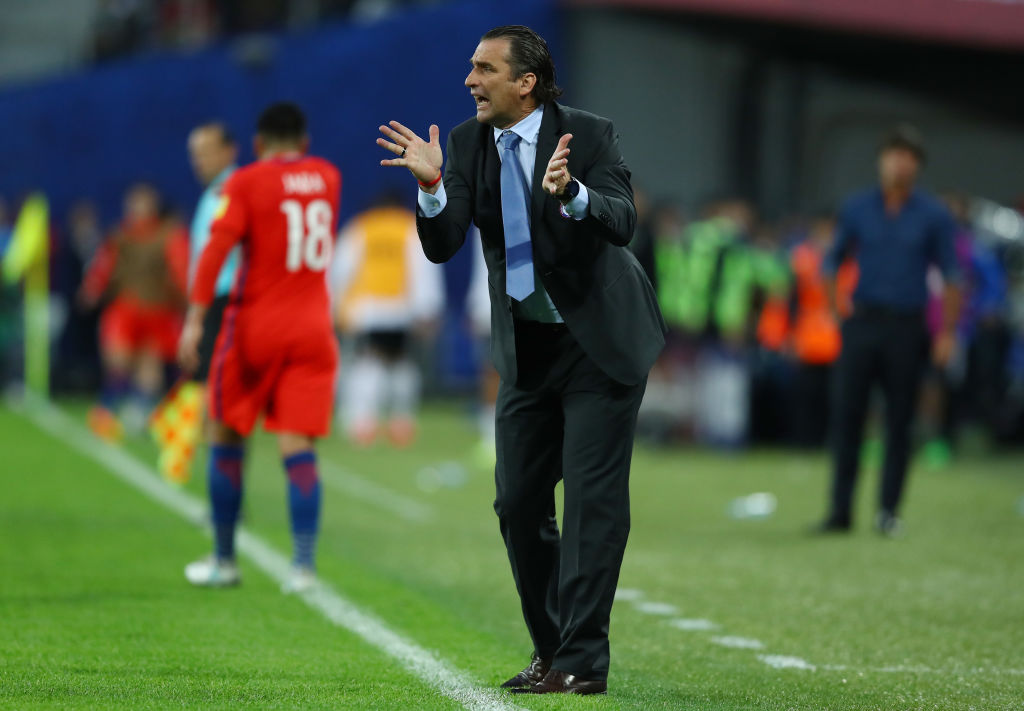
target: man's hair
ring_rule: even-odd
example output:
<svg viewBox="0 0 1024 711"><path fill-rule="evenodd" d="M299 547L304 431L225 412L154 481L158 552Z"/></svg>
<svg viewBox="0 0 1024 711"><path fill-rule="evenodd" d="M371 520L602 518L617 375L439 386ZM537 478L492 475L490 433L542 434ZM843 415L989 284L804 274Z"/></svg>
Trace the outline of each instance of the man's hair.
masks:
<svg viewBox="0 0 1024 711"><path fill-rule="evenodd" d="M545 40L528 27L519 25L509 25L495 28L483 35L482 40L495 39L507 39L509 43L509 54L508 59L514 80L528 73L533 73L538 80L530 93L540 105L553 101L562 94L562 89L556 85L556 76L554 63Z"/></svg>
<svg viewBox="0 0 1024 711"><path fill-rule="evenodd" d="M257 124L257 133L267 141L274 142L292 143L301 141L306 135L306 120L304 114L296 104L288 102L278 102L267 107L262 113Z"/></svg>
<svg viewBox="0 0 1024 711"><path fill-rule="evenodd" d="M221 121L214 120L205 122L197 126L195 130L211 130L216 132L219 138L221 145L227 147L236 147L236 141L230 130L225 123Z"/></svg>
<svg viewBox="0 0 1024 711"><path fill-rule="evenodd" d="M920 164L924 165L927 156L923 136L915 126L903 123L893 128L884 136L879 149L879 153L892 149L900 149L907 150L914 154Z"/></svg>

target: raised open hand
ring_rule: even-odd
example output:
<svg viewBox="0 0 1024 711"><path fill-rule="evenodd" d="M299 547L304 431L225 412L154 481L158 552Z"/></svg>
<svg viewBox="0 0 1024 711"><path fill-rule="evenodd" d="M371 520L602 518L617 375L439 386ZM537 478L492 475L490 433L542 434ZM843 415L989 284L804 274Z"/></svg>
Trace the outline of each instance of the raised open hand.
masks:
<svg viewBox="0 0 1024 711"><path fill-rule="evenodd" d="M560 139L557 146L548 163L542 183L543 190L553 196L558 197L562 195L571 178L567 165L567 158L570 152L568 145L573 136L572 134L565 134Z"/></svg>
<svg viewBox="0 0 1024 711"><path fill-rule="evenodd" d="M395 166L408 168L420 183L428 184L434 182L439 176L443 162L443 154L439 141L439 129L437 125L429 126L429 142L423 140L412 131L396 121L390 121L388 126L380 125L379 129L390 141L380 137L375 140L377 144L395 154L397 158L381 160L381 166Z"/></svg>

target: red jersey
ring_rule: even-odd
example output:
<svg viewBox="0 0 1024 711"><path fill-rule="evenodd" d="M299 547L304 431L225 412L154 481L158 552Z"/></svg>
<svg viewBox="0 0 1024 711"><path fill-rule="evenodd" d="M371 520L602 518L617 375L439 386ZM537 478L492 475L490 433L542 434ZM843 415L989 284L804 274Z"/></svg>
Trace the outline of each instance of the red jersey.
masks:
<svg viewBox="0 0 1024 711"><path fill-rule="evenodd" d="M278 327L331 328L329 297L325 275L331 259L339 205L341 176L338 170L328 161L315 157L273 157L256 162L233 173L224 187L218 218L212 223L210 239L200 258L191 295L192 302L207 305L213 300L216 281L221 265L232 248L240 241L242 248L242 263L232 300L245 318L255 320L272 335Z"/></svg>
<svg viewBox="0 0 1024 711"><path fill-rule="evenodd" d="M209 387L210 415L246 436L262 412L267 430L324 436L329 428L338 358L330 311L326 272L331 259L338 212L341 177L335 166L320 158L295 156L266 159L236 171L225 184L219 216L212 225L210 239L200 258L191 294L193 303L208 304L213 301L215 285L223 260L236 244L241 243L243 261L212 359Z"/></svg>
<svg viewBox="0 0 1024 711"><path fill-rule="evenodd" d="M82 291L97 301L109 290L114 298L128 299L149 308L160 307L175 310L181 309L187 291L188 237L183 227L175 222L152 219L139 220L125 220L102 245L91 262L83 280Z"/></svg>

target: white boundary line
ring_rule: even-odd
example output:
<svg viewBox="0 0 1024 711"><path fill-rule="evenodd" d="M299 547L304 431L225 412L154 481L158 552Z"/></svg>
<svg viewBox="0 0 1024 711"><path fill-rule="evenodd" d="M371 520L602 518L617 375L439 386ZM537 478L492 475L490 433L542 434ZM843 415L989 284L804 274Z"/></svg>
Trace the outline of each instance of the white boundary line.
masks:
<svg viewBox="0 0 1024 711"><path fill-rule="evenodd" d="M478 688L467 675L391 629L377 617L360 609L321 581L311 590L299 596L305 603L335 624L349 631L398 662L411 673L467 709L485 711L519 711L520 707L507 703L498 691ZM97 439L60 409L43 401L26 402L25 414L38 427L106 468L113 475L194 524L206 528L206 506L194 497L165 483L156 472L125 452ZM237 542L239 550L269 577L281 584L288 579L290 568L289 560L256 535L240 528Z"/></svg>
<svg viewBox="0 0 1024 711"><path fill-rule="evenodd" d="M1024 669L983 667L976 667L964 669L943 669L917 665L900 665L858 668L847 665L818 665L796 656L762 653L757 655L757 659L772 668L781 670L850 672L863 674L939 674L946 675L969 674L982 674L1024 676ZM628 603L639 613L655 616L666 615L669 608L676 609L671 604L649 601L645 592L639 589L621 588L616 593L616 601ZM764 651L764 644L757 639L724 635L709 637L711 643L729 648ZM665 621L668 625L684 631L713 631L719 629L719 625L708 619L672 618Z"/></svg>

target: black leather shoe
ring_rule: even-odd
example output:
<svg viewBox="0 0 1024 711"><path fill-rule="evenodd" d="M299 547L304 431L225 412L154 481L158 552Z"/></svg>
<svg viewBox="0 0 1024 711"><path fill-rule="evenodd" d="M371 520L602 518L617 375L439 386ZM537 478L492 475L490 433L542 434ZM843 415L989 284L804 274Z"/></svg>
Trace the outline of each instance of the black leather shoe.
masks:
<svg viewBox="0 0 1024 711"><path fill-rule="evenodd" d="M808 531L813 535L823 535L849 533L851 530L851 523L848 519L844 519L834 516L830 516L819 523L813 525Z"/></svg>
<svg viewBox="0 0 1024 711"><path fill-rule="evenodd" d="M603 680L585 680L562 671L552 670L547 673L544 679L530 688L528 693L539 694L561 693L581 695L602 694L607 694L607 683Z"/></svg>
<svg viewBox="0 0 1024 711"><path fill-rule="evenodd" d="M552 660L534 656L530 664L516 675L501 685L501 688L515 690L528 691L533 685L538 683L543 680L550 668Z"/></svg>
<svg viewBox="0 0 1024 711"><path fill-rule="evenodd" d="M879 534L888 538L900 538L903 534L903 527L901 519L895 513L885 510L880 510L876 518L875 527Z"/></svg>

